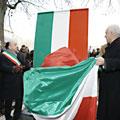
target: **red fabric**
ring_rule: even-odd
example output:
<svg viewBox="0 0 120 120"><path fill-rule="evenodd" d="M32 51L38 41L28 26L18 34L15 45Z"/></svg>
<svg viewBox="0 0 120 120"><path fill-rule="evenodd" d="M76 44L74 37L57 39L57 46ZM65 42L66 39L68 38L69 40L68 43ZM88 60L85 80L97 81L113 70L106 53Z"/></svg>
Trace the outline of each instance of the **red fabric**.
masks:
<svg viewBox="0 0 120 120"><path fill-rule="evenodd" d="M64 47L62 48L61 48L56 51L52 53L47 56L46 57L44 60L43 64L40 66L44 67L57 66L72 66L79 63L79 61L75 55L73 54L69 48Z"/></svg>
<svg viewBox="0 0 120 120"><path fill-rule="evenodd" d="M96 120L96 116L97 104L96 105L97 101L97 97L84 97L81 103L77 114L75 118L73 119L76 120Z"/></svg>

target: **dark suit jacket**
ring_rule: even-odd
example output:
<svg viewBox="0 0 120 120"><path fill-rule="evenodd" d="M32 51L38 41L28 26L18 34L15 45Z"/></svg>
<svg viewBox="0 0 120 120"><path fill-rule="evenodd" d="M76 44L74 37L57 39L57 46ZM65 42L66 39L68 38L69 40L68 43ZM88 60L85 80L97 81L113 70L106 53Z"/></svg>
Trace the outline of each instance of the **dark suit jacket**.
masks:
<svg viewBox="0 0 120 120"><path fill-rule="evenodd" d="M10 99L19 98L23 96L23 74L21 73L14 73L13 70L13 66L14 66L16 65L9 60L9 59L4 56L5 55L0 54L0 72L2 73L2 77L0 79L0 99L5 99L12 98Z"/></svg>

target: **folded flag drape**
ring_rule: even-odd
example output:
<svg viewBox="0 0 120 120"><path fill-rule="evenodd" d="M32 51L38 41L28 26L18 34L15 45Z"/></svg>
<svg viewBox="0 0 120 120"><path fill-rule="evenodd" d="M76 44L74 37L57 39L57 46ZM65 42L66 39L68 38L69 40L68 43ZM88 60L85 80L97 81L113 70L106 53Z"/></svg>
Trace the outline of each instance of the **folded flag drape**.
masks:
<svg viewBox="0 0 120 120"><path fill-rule="evenodd" d="M79 108L79 113L81 110L81 114L79 116L79 120L95 120L96 109L97 95L97 71L98 67L95 65L96 61L94 58L90 58L74 66L53 67L44 67L34 68L28 71L24 74L24 102L25 106L29 109L30 113L31 111L36 119L37 120L50 120L48 119L55 120L73 120Z"/></svg>

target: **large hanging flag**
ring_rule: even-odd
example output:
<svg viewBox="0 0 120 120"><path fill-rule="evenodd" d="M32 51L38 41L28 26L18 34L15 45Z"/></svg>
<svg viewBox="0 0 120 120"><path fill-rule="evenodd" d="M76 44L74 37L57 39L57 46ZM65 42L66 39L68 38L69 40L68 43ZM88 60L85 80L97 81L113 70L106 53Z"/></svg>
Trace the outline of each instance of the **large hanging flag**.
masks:
<svg viewBox="0 0 120 120"><path fill-rule="evenodd" d="M30 112L32 112L36 120L73 120L78 110L81 111L77 120L96 120L96 116L97 90L97 71L98 67L95 65L96 61L94 58L90 58L74 66L70 67L71 66L55 67L47 67L43 68L43 67L34 68L24 74L24 102L25 106L29 109Z"/></svg>
<svg viewBox="0 0 120 120"><path fill-rule="evenodd" d="M81 61L87 58L88 54L88 9L76 9L78 10L63 11L57 12L53 12L39 13L37 19L36 29L34 53L34 67L38 67L44 60L44 59L48 54L53 52L60 48L65 47L67 47L71 49L71 50L79 59Z"/></svg>

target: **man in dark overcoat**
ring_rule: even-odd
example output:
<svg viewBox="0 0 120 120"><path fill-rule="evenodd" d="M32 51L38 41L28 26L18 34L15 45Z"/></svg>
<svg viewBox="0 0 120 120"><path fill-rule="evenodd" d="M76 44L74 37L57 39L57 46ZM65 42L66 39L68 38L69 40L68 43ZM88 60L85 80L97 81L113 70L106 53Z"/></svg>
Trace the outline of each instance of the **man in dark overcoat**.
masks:
<svg viewBox="0 0 120 120"><path fill-rule="evenodd" d="M0 56L0 71L2 74L2 76L0 80L1 85L0 96L0 100L4 101L5 105L5 116L6 120L17 120L19 117L21 113L22 104L23 98L23 80L22 67L18 59L17 58L17 53L16 55L17 48L17 44L15 42L11 41L8 48L9 48L9 49L3 52ZM13 101L15 101L15 109L14 114L15 115L11 116L11 110L13 109L11 109Z"/></svg>
<svg viewBox="0 0 120 120"><path fill-rule="evenodd" d="M97 120L120 120L120 30L119 26L115 25L112 25L108 27L106 31L106 35L105 35L108 45L105 50L104 58L102 57L97 58L96 63L98 65L103 65L104 67L104 68L101 74L100 79L99 92L98 109L97 116Z"/></svg>

